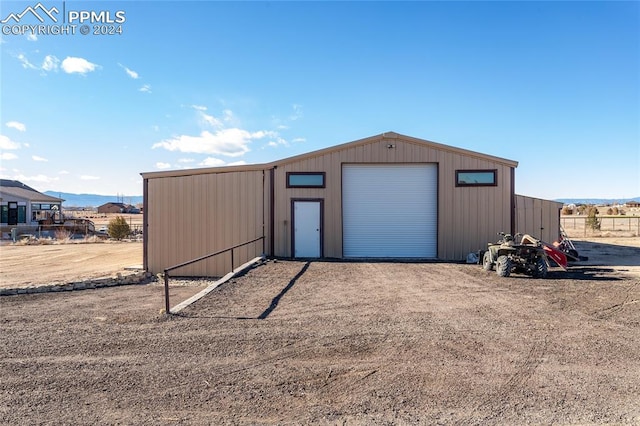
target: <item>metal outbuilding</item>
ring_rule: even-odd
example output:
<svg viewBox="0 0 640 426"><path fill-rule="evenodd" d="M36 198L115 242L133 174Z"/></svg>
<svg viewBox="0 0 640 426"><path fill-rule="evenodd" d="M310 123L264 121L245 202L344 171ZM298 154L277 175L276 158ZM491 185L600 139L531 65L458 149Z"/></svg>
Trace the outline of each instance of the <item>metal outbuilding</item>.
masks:
<svg viewBox="0 0 640 426"><path fill-rule="evenodd" d="M459 260L495 241L496 231L515 231L517 217L514 181L518 162L390 132L266 164L142 173L144 184L144 263L146 270L157 273L171 266L263 236L263 240L235 250L235 266L262 253L268 256L291 258L393 258ZM229 257L225 254L176 270L175 275L222 275L230 270Z"/></svg>

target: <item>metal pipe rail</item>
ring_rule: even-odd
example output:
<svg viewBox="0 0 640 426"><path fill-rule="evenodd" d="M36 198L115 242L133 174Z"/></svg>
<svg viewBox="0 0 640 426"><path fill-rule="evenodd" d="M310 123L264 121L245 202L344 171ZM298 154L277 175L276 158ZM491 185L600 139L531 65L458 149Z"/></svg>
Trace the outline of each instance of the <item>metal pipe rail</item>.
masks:
<svg viewBox="0 0 640 426"><path fill-rule="evenodd" d="M234 268L234 249L256 242L260 240L264 240L264 235L255 239L209 254L202 256L198 258L169 267L164 269L164 281L165 303L165 313L170 315L169 287L169 272L176 269L207 259L211 257L225 253L231 250L231 272Z"/></svg>

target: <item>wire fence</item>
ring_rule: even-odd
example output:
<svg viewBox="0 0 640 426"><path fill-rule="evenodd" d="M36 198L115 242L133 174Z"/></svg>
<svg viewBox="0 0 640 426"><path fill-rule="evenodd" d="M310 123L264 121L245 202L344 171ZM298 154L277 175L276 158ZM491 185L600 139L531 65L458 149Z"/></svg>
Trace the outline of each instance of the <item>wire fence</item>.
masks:
<svg viewBox="0 0 640 426"><path fill-rule="evenodd" d="M640 236L640 216L597 216L599 228L594 229L587 222L588 216L575 216L561 216L561 225L570 237L600 236L606 235L617 236Z"/></svg>

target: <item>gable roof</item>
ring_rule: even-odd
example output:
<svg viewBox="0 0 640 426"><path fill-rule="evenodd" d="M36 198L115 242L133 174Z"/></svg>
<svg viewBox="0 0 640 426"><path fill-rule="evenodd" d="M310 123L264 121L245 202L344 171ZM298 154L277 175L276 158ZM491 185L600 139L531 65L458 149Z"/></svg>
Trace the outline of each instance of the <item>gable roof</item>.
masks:
<svg viewBox="0 0 640 426"><path fill-rule="evenodd" d="M442 151L454 153L499 163L512 167L517 167L518 162L473 151L442 144L423 139L416 138L404 135L394 132L386 132L381 134L362 139L333 146L267 163L247 165L204 168L148 172L140 173L145 178L175 177L214 173L221 173L245 171L255 171L264 170L283 165L319 156L348 149L354 147L374 143L383 140L400 140L404 142L432 148Z"/></svg>
<svg viewBox="0 0 640 426"><path fill-rule="evenodd" d="M33 201L56 202L63 202L63 199L43 194L36 190L18 181L5 179L0 179L0 199L4 199L8 200L12 197L16 197Z"/></svg>
<svg viewBox="0 0 640 426"><path fill-rule="evenodd" d="M113 206L122 207L120 208L128 207L129 205L119 202L108 202L98 207Z"/></svg>
<svg viewBox="0 0 640 426"><path fill-rule="evenodd" d="M381 134L366 138L342 144L279 160L269 164L278 166L322 155L376 142L383 140L399 140L421 146L424 146L447 152L455 153L471 157L487 160L504 164L511 167L517 167L518 162L473 151L447 145L427 140L404 135L394 132L386 132Z"/></svg>

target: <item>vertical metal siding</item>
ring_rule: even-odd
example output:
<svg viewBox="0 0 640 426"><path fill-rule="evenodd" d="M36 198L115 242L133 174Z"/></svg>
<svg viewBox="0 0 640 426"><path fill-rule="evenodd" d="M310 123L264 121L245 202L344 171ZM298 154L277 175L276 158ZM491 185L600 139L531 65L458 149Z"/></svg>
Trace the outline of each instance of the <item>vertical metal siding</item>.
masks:
<svg viewBox="0 0 640 426"><path fill-rule="evenodd" d="M448 260L463 260L468 253L486 247L486 243L495 239L496 232L511 229L510 197L513 190L510 178L511 167L502 163L470 157L462 154L442 150L397 139L382 139L363 145L348 147L340 151L334 151L309 159L282 165L275 170L274 255L286 257L291 256L290 237L290 198L321 198L325 200L325 218L324 253L326 257L343 258L341 167L343 163L438 163L438 258ZM455 170L468 168L481 169L498 169L498 187L455 187ZM326 188L303 189L299 188L286 188L285 175L291 171L326 172ZM396 148L388 149L386 144L394 144Z"/></svg>
<svg viewBox="0 0 640 426"><path fill-rule="evenodd" d="M549 200L544 200L520 195L516 195L515 215L516 219L516 232L529 234L546 242L551 243L559 238L560 217L560 209L563 204Z"/></svg>
<svg viewBox="0 0 640 426"><path fill-rule="evenodd" d="M261 171L250 171L148 179L147 238L148 269L155 274L166 268L261 236L263 231L262 221L263 217L263 175ZM230 270L230 254L227 253L175 271L173 275L196 276L220 276ZM235 266L262 253L262 241L235 251Z"/></svg>
<svg viewBox="0 0 640 426"><path fill-rule="evenodd" d="M273 171L273 206L271 202L271 174L269 170L247 170L231 172L148 178L146 200L147 266L150 271L156 273L167 267L264 235L268 238L265 244L270 255L291 257L291 198L324 199L324 256L343 258L342 211L342 163L385 164L438 163L438 226L437 255L439 259L452 260L464 259L467 253L485 247L487 242L495 240L495 232L511 229L512 167L501 162L472 156L452 150L441 149L436 146L418 144L398 137L386 138L382 137L365 144L347 146L341 149L279 165ZM455 187L455 172L459 169L497 169L498 185L494 187ZM326 172L326 188L286 188L286 173L291 171ZM220 275L228 271L230 260L228 254L176 271L184 275ZM256 246L240 250L236 263L261 252L263 245L260 241ZM387 149L387 144L393 144L395 148Z"/></svg>

